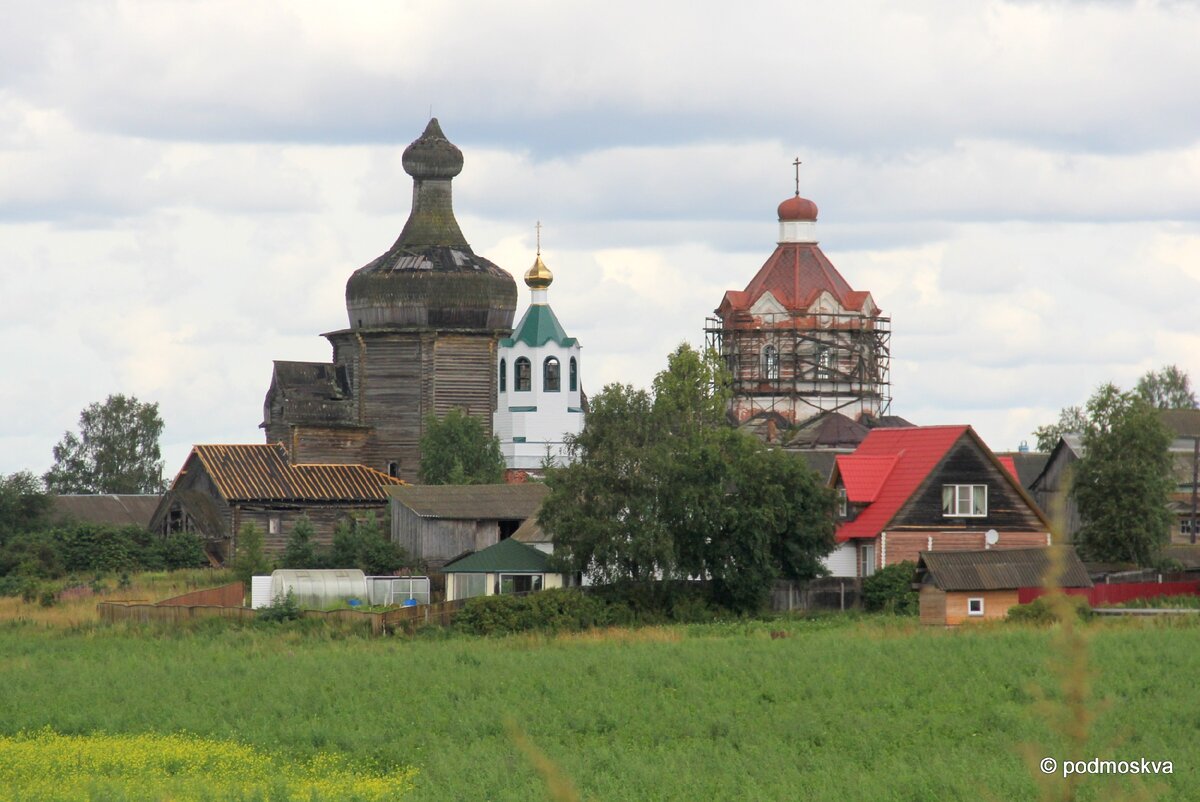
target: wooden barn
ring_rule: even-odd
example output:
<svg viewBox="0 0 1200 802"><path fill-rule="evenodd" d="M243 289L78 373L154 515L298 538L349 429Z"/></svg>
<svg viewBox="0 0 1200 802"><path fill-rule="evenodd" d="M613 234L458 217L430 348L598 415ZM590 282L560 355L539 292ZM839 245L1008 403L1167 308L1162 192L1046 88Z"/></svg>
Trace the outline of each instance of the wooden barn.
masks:
<svg viewBox="0 0 1200 802"><path fill-rule="evenodd" d="M52 496L50 516L55 523L69 523L74 522L116 526L136 526L143 529L148 528L162 497L158 494L119 495L115 494L70 494Z"/></svg>
<svg viewBox="0 0 1200 802"><path fill-rule="evenodd" d="M1042 587L1051 571L1055 557L1059 560L1058 586L1066 588L1092 587L1087 570L1072 547L1041 547L1037 548L921 552L918 562L914 585L919 590L921 623L926 625L953 626L976 621L1003 619L1010 608L1018 603L1018 589L1029 587Z"/></svg>
<svg viewBox="0 0 1200 802"><path fill-rule="evenodd" d="M1020 548L1050 545L1050 523L1018 479L1012 462L997 457L968 425L872 429L854 454L837 456L831 483L840 497L835 551L824 560L834 577L867 577L884 566L917 559L919 552L992 548Z"/></svg>
<svg viewBox="0 0 1200 802"><path fill-rule="evenodd" d="M360 518L373 513L385 527L389 499L383 487L404 484L400 480L362 465L332 465L292 464L282 444L248 444L240 445L196 445L156 509L150 524L151 530L165 534L180 531L201 534L214 561L224 562L232 556L236 534L245 523L254 523L263 533L267 554L281 554L294 524L304 515L313 522L316 543L328 545L339 522L346 518Z"/></svg>
<svg viewBox="0 0 1200 802"><path fill-rule="evenodd" d="M423 486L413 485L390 487L385 489L391 501L391 538L410 555L435 567L469 552L479 552L512 536L526 520L536 515L548 490L541 482L520 484Z"/></svg>

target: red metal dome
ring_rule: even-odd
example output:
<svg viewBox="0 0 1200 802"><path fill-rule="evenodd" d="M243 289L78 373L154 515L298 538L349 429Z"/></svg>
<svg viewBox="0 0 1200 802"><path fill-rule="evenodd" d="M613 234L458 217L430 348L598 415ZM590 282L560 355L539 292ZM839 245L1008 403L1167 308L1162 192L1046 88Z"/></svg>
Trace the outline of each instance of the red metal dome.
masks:
<svg viewBox="0 0 1200 802"><path fill-rule="evenodd" d="M817 205L811 200L796 195L782 202L778 208L778 217L780 221L816 221L818 214Z"/></svg>

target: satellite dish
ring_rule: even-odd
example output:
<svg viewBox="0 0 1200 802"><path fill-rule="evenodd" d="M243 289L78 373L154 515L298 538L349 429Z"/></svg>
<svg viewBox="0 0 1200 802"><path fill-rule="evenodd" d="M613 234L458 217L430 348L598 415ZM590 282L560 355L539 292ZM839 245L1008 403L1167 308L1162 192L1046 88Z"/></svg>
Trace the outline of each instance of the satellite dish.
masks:
<svg viewBox="0 0 1200 802"><path fill-rule="evenodd" d="M985 534L985 541L988 546L992 546L997 544L999 539L999 533L994 529L989 529Z"/></svg>

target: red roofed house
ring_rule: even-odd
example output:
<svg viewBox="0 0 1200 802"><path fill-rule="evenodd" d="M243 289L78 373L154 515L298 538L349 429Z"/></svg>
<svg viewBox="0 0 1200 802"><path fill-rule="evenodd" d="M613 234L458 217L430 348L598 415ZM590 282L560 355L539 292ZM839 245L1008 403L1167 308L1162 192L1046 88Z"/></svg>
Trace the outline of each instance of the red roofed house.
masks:
<svg viewBox="0 0 1200 802"><path fill-rule="evenodd" d="M817 208L814 202L799 196L797 179L797 194L778 205L779 235L777 247L743 291L727 291L706 328L708 343L724 356L733 376L732 415L739 424L760 417L781 418L785 425L798 424L822 412L836 410L856 421L871 423L887 413L889 405L890 320L882 316L869 292L853 290L818 246L815 231Z"/></svg>
<svg viewBox="0 0 1200 802"><path fill-rule="evenodd" d="M873 429L853 454L838 455L830 482L842 499L836 536L838 547L825 561L834 576L864 577L880 568L906 560L916 562L920 552L1044 546L1050 544L1050 523L1021 484L1011 460L998 459L970 426L962 425Z"/></svg>

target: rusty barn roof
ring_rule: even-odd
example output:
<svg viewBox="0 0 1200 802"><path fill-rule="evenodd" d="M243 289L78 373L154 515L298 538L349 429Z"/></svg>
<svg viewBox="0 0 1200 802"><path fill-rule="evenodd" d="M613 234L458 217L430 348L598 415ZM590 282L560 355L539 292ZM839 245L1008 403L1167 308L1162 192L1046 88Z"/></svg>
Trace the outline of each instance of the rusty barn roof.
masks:
<svg viewBox="0 0 1200 802"><path fill-rule="evenodd" d="M944 591L970 591L1003 590L1025 587L1041 587L1050 568L1052 551L1062 555L1062 574L1058 584L1063 587L1091 587L1092 583L1085 567L1072 547L1039 547L1035 548L959 551L921 552L917 568L916 582L920 583L929 582Z"/></svg>
<svg viewBox="0 0 1200 802"><path fill-rule="evenodd" d="M549 489L542 483L519 484L459 485L413 485L386 488L388 495L421 517L463 520L515 520L528 518L536 513Z"/></svg>
<svg viewBox="0 0 1200 802"><path fill-rule="evenodd" d="M236 445L197 445L193 447L193 457L198 460L217 488L220 495L228 501L325 501L334 502L387 501L383 485L402 485L402 481L369 467L356 464L290 464L285 447L280 444L240 444ZM188 470L192 461L190 457L183 470Z"/></svg>

